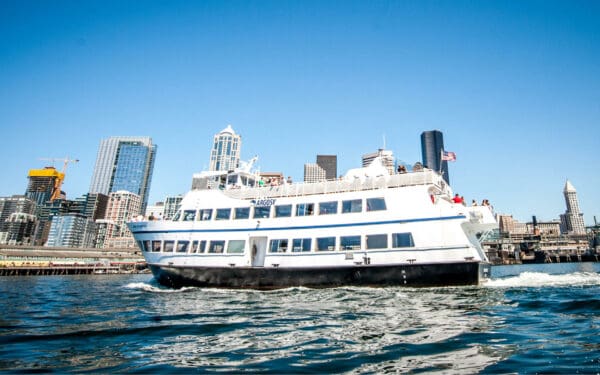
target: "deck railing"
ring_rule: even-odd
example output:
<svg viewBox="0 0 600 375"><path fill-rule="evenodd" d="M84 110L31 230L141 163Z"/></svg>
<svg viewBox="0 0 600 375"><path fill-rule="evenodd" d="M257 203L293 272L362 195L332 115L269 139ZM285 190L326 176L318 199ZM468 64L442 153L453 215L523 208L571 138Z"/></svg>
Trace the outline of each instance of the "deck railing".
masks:
<svg viewBox="0 0 600 375"><path fill-rule="evenodd" d="M299 183L237 189L228 189L223 191L227 196L237 199L257 199L287 197L337 193L400 187L430 184L438 187L440 192L446 192L447 186L441 175L431 170L424 170L424 171L376 177L357 178L353 180L342 179L315 183Z"/></svg>

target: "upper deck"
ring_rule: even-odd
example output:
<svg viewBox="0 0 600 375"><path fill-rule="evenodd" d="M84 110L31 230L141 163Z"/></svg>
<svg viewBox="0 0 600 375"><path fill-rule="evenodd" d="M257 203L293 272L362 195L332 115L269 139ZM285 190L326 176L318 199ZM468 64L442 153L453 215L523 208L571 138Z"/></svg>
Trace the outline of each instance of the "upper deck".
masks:
<svg viewBox="0 0 600 375"><path fill-rule="evenodd" d="M373 177L355 178L350 179L347 177L337 180L311 183L301 183L285 184L274 186L265 186L245 187L237 188L229 186L223 190L224 194L230 198L247 200L254 199L292 197L325 194L331 194L347 192L352 192L390 188L396 188L420 185L431 185L433 188L430 193L451 196L452 194L451 189L440 174L430 169L425 169L422 171Z"/></svg>

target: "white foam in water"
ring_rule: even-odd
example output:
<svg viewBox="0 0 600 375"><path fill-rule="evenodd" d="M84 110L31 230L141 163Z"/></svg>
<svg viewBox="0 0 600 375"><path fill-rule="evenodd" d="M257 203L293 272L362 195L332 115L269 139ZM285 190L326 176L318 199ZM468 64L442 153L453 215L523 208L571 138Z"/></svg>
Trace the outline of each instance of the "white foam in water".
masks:
<svg viewBox="0 0 600 375"><path fill-rule="evenodd" d="M491 279L485 282L482 286L489 287L536 287L559 286L590 285L600 285L600 274L585 272L581 273L559 274L552 274L533 272L524 272L516 276L509 277L498 279Z"/></svg>
<svg viewBox="0 0 600 375"><path fill-rule="evenodd" d="M125 288L132 289L137 289L149 292L162 293L177 293L184 292L188 290L196 289L192 287L185 287L178 289L167 288L159 287L152 285L148 283L139 282L137 283L130 283L124 286Z"/></svg>

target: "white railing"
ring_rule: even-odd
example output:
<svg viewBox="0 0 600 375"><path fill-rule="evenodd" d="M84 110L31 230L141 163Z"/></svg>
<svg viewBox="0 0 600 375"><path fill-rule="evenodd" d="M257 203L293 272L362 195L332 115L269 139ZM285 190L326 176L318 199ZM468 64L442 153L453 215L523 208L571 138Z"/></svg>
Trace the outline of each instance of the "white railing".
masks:
<svg viewBox="0 0 600 375"><path fill-rule="evenodd" d="M421 172L416 172L377 177L369 177L352 181L342 179L337 180L313 183L304 183L286 184L275 186L267 186L251 188L231 189L224 190L224 194L231 198L240 199L257 199L301 196L370 190L429 184L437 186L441 192L446 191L447 185L441 176L437 173L431 170L425 170Z"/></svg>

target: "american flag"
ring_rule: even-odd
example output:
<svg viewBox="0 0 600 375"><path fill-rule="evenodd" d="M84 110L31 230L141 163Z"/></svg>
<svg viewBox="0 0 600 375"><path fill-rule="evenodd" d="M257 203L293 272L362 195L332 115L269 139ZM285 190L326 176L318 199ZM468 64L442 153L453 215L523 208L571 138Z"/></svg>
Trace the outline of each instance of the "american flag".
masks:
<svg viewBox="0 0 600 375"><path fill-rule="evenodd" d="M441 160L444 161L456 161L456 154L453 152L447 151L443 151L442 149L442 153Z"/></svg>

